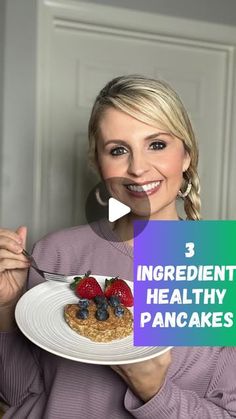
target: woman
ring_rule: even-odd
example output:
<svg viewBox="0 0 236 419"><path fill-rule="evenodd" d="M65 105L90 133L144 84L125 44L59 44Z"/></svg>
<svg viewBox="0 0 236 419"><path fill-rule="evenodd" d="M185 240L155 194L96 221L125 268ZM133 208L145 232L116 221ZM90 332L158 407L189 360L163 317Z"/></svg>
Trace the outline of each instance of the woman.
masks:
<svg viewBox="0 0 236 419"><path fill-rule="evenodd" d="M179 347L151 360L129 365L110 367L84 364L63 359L42 350L27 341L14 325L14 306L25 288L29 263L22 254L26 239L26 227L20 227L16 232L0 230L0 307L1 313L0 356L2 372L0 379L0 396L10 407L4 418L45 418L50 419L99 418L186 419L192 417L198 419L223 418L227 419L236 417L236 353L234 348L191 348ZM132 223L134 219L149 217L155 220L179 220L175 202L179 193L183 197L187 219L198 220L200 216L199 182L196 168L198 156L194 135L186 112L176 93L165 83L139 76L125 76L111 80L96 98L89 124L90 157L104 180L112 187L113 180L118 179L116 186L119 197L132 208L132 213L118 220L111 226L104 220L95 223L93 229L89 226L75 227L48 235L35 245L33 253L39 265L46 270L71 274L90 270L96 274L114 276L118 272L121 277L132 280ZM35 286L43 280L30 269L29 276L29 287ZM149 199L149 212L143 204L143 190ZM113 240L118 236L122 241Z"/></svg>

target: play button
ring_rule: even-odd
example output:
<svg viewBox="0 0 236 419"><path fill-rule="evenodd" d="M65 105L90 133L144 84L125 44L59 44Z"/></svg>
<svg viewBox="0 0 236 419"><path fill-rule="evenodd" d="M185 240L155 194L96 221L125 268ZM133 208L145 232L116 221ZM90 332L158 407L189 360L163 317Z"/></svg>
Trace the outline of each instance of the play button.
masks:
<svg viewBox="0 0 236 419"><path fill-rule="evenodd" d="M120 242L124 241L116 234L116 224L127 220L132 222L140 218L144 221L136 234L137 235L142 232L149 220L150 212L150 203L147 195L143 190L139 195L136 189L134 193L132 186L130 189L129 185L134 183L130 179L117 177L108 179L104 182L100 182L92 188L87 197L85 209L86 217L88 223L95 233L104 239L115 242ZM126 233L132 236L126 238L127 240L135 238L133 231Z"/></svg>
<svg viewBox="0 0 236 419"><path fill-rule="evenodd" d="M113 222L121 218L127 214L130 213L131 209L130 207L126 205L114 198L109 198L108 207L108 220L111 222Z"/></svg>

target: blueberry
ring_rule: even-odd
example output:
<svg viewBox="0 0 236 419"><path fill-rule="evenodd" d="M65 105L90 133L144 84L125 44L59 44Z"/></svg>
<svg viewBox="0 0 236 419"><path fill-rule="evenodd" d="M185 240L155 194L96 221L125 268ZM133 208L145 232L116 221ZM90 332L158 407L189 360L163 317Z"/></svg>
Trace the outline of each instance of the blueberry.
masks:
<svg viewBox="0 0 236 419"><path fill-rule="evenodd" d="M101 295L101 296L99 295L97 296L95 296L94 299L93 299L96 305L100 305L105 302L107 301L105 296Z"/></svg>
<svg viewBox="0 0 236 419"><path fill-rule="evenodd" d="M124 314L124 308L120 306L116 306L118 307L115 307L114 312L115 316L120 317L122 317Z"/></svg>
<svg viewBox="0 0 236 419"><path fill-rule="evenodd" d="M76 316L78 319L82 319L83 320L88 318L89 314L89 312L87 308L81 308L83 309L79 309L76 314Z"/></svg>
<svg viewBox="0 0 236 419"><path fill-rule="evenodd" d="M109 303L112 307L116 307L119 306L120 302L120 298L116 296L111 296L109 299Z"/></svg>
<svg viewBox="0 0 236 419"><path fill-rule="evenodd" d="M97 305L97 309L100 309L107 310L108 306L108 302L107 301L103 301L105 302L102 302L98 304Z"/></svg>
<svg viewBox="0 0 236 419"><path fill-rule="evenodd" d="M96 319L100 321L104 321L108 319L109 318L109 314L107 310L103 309L99 309L101 308L97 309L95 315Z"/></svg>
<svg viewBox="0 0 236 419"><path fill-rule="evenodd" d="M85 298L83 298L78 301L78 306L81 308L88 308L89 304L89 300Z"/></svg>

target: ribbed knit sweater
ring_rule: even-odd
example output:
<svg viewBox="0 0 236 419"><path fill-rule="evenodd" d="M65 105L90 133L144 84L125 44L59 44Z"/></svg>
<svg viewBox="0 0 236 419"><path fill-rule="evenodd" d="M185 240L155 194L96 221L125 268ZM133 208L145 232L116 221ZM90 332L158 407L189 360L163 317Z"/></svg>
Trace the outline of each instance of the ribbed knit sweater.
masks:
<svg viewBox="0 0 236 419"><path fill-rule="evenodd" d="M108 366L91 365L64 359L41 349L26 339L18 329L12 332L0 332L0 396L10 407L3 418L22 419L190 419L223 419L236 418L236 349L224 347L177 347L172 349L172 362L168 370L164 384L156 395L146 403L142 402L127 386L120 376ZM74 275L85 272L90 269L94 274L112 276L118 275L129 280L133 280L133 249L122 242L113 242L114 234L105 220L94 224L100 232L99 236L88 226L75 227L48 235L35 245L33 254L40 267L52 271ZM30 289L44 280L31 269L28 282Z"/></svg>

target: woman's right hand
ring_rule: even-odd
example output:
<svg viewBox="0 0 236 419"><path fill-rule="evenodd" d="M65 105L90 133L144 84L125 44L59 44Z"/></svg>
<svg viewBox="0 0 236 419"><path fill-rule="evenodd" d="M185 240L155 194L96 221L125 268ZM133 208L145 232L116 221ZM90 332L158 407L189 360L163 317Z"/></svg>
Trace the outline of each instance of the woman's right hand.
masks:
<svg viewBox="0 0 236 419"><path fill-rule="evenodd" d="M30 263L26 257L21 253L26 244L27 228L21 225L15 232L7 229L0 229L0 307L8 306L17 302L22 293L26 283L28 270Z"/></svg>

